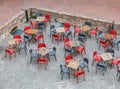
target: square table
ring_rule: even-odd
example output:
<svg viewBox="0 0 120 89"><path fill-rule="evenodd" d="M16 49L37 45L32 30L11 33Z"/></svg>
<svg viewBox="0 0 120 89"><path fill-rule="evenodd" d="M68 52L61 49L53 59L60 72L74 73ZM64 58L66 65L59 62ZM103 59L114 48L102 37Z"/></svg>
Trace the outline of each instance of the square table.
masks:
<svg viewBox="0 0 120 89"><path fill-rule="evenodd" d="M80 62L75 60L71 60L67 66L70 68L77 70L80 64Z"/></svg>
<svg viewBox="0 0 120 89"><path fill-rule="evenodd" d="M78 40L72 40L74 41L69 41L70 45L70 47L78 47L80 45Z"/></svg>
<svg viewBox="0 0 120 89"><path fill-rule="evenodd" d="M113 57L111 53L105 53L101 54L101 56L103 61L108 61L113 59Z"/></svg>
<svg viewBox="0 0 120 89"><path fill-rule="evenodd" d="M65 28L63 27L58 27L57 29L56 27L56 32L59 33L64 33L65 32Z"/></svg>
<svg viewBox="0 0 120 89"><path fill-rule="evenodd" d="M86 32L92 29L90 26L86 25L85 25L81 27L81 30L85 32Z"/></svg>
<svg viewBox="0 0 120 89"><path fill-rule="evenodd" d="M44 47L42 49L41 47L38 51L38 53L42 56L46 56L44 55L48 54L49 51L50 50Z"/></svg>
<svg viewBox="0 0 120 89"><path fill-rule="evenodd" d="M38 29L30 29L25 32L30 35L34 35L38 33Z"/></svg>
<svg viewBox="0 0 120 89"><path fill-rule="evenodd" d="M110 40L114 39L115 36L111 34L107 33L105 34L104 35L104 39L106 40Z"/></svg>
<svg viewBox="0 0 120 89"><path fill-rule="evenodd" d="M8 43L11 47L12 46L17 44L17 39L12 39L8 41Z"/></svg>
<svg viewBox="0 0 120 89"><path fill-rule="evenodd" d="M43 22L45 18L44 16L40 16L38 17L37 17L36 21L41 22Z"/></svg>

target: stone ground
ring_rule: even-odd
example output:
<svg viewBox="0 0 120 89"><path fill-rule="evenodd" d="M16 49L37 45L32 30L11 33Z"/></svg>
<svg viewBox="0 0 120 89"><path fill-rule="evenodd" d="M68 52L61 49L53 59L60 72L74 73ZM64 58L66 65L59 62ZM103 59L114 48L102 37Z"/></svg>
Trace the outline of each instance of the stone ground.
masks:
<svg viewBox="0 0 120 89"><path fill-rule="evenodd" d="M86 79L84 82L83 77L80 77L79 79L79 83L77 84L75 79L71 75L70 81L67 76L64 76L63 80L61 80L60 69L59 65L62 64L64 64L64 59L63 40L59 45L56 43L52 44L51 38L49 36L49 25L46 32L44 32L45 38L45 43L47 44L47 48L50 48L54 46L57 48L57 61L54 60L54 58L51 58L51 60L48 64L46 71L45 72L44 65L40 65L40 67L41 68L37 69L37 65L36 60L33 60L31 64L29 63L30 61L30 57L29 52L27 52L27 56L24 52L24 50L19 56L18 52L16 58L14 56L10 62L9 57L5 58L4 55L4 50L1 50L0 57L1 57L0 62L0 89L120 89L120 82L117 81L116 72L116 68L114 65L111 70L108 66L108 70L106 71L104 77L101 72L102 71L98 71L97 75L95 72L95 65L93 66L91 66L92 58L92 53L95 49L96 50L101 53L104 53L102 46L100 50L98 50L98 45L96 42L96 41L95 37L92 37L92 39L87 38L89 39L86 42L86 50L87 54L84 56L87 57L89 60L89 66L90 72L87 72L87 70L85 70L86 75ZM7 42L8 40L12 38L12 36L11 34L8 38L4 39L0 45L3 49L8 45ZM30 46L27 46L29 51L30 48L34 49L37 49L37 43L31 43ZM115 56L119 56L120 51L117 51L115 47ZM80 55L79 55L75 57L77 61L82 59ZM51 23L54 24L59 27L59 23ZM19 28L23 29L23 26L27 25L25 24L19 27ZM71 26L71 31L73 31L73 26Z"/></svg>
<svg viewBox="0 0 120 89"><path fill-rule="evenodd" d="M73 15L77 15L90 18L93 18L97 20L100 20L112 22L114 19L115 23L116 23L120 24L120 19L119 17L120 13L118 9L120 8L120 0L99 0L101 1L96 0L92 1L94 0L11 0L13 1L9 0L0 0L0 25L4 24L7 21L11 18L16 14L20 12L22 10L20 9L25 9L33 7L46 9L48 10L52 10L57 12L61 12L68 13Z"/></svg>

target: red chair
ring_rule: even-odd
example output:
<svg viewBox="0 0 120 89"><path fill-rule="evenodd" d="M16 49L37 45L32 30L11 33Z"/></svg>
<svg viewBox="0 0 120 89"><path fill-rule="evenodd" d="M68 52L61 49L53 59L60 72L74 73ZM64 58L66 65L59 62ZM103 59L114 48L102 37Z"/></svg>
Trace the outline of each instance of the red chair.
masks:
<svg viewBox="0 0 120 89"><path fill-rule="evenodd" d="M30 29L30 26L25 26L24 28L24 32L25 32Z"/></svg>
<svg viewBox="0 0 120 89"><path fill-rule="evenodd" d="M45 47L46 49L46 44L44 43L39 43L38 46L38 50L41 48Z"/></svg>
<svg viewBox="0 0 120 89"><path fill-rule="evenodd" d="M106 50L106 47L110 47L108 46L110 45L108 41L104 40L102 40L100 39L99 45L99 49L100 51L100 46L104 47L104 50Z"/></svg>
<svg viewBox="0 0 120 89"><path fill-rule="evenodd" d="M30 27L33 28L37 28L38 23L35 21L30 21Z"/></svg>
<svg viewBox="0 0 120 89"><path fill-rule="evenodd" d="M102 59L102 57L100 55L99 57L97 51L94 51L93 53L93 57L92 65L93 67L94 61L96 61L100 62Z"/></svg>
<svg viewBox="0 0 120 89"><path fill-rule="evenodd" d="M40 35L34 36L34 39L38 42L42 39L44 43L44 37L43 33L38 34Z"/></svg>
<svg viewBox="0 0 120 89"><path fill-rule="evenodd" d="M6 57L8 53L10 56L10 62L11 60L11 55L13 55L14 54L16 58L16 53L14 49L10 48L6 48L5 51L5 57Z"/></svg>
<svg viewBox="0 0 120 89"><path fill-rule="evenodd" d="M79 46L77 49L77 53L81 53L82 59L83 57L83 51L85 55L86 53L86 51L84 46Z"/></svg>
<svg viewBox="0 0 120 89"><path fill-rule="evenodd" d="M90 30L90 38L91 36L91 35L95 35L97 39L97 37L98 27L97 27L94 29Z"/></svg>
<svg viewBox="0 0 120 89"><path fill-rule="evenodd" d="M84 76L84 81L85 79L85 71L83 70L78 70L74 72L74 74L77 80L77 84L78 82L78 77L80 76Z"/></svg>
<svg viewBox="0 0 120 89"><path fill-rule="evenodd" d="M116 39L117 31L115 30L111 30L110 29L109 34L113 34L115 37Z"/></svg>
<svg viewBox="0 0 120 89"><path fill-rule="evenodd" d="M68 66L68 64L72 59L73 61L73 57L70 53L69 55L65 56L65 64L67 64Z"/></svg>
<svg viewBox="0 0 120 89"><path fill-rule="evenodd" d="M64 39L64 49L66 47L70 47L69 38L67 37L65 38Z"/></svg>
<svg viewBox="0 0 120 89"><path fill-rule="evenodd" d="M50 15L48 14L43 15L45 16L44 22L46 22L44 23L50 22Z"/></svg>
<svg viewBox="0 0 120 89"><path fill-rule="evenodd" d="M110 68L112 68L112 65L116 65L117 69L118 72L118 66L120 63L120 58L117 58L116 56L116 58L112 60Z"/></svg>
<svg viewBox="0 0 120 89"><path fill-rule="evenodd" d="M81 29L77 27L76 26L75 24L74 27L74 38L76 34L77 33L81 33Z"/></svg>
<svg viewBox="0 0 120 89"><path fill-rule="evenodd" d="M21 42L21 36L19 34L15 34L14 36L13 34L13 39L17 39L17 43L20 44Z"/></svg>
<svg viewBox="0 0 120 89"><path fill-rule="evenodd" d="M52 42L53 44L53 39L58 41L58 45L59 43L59 42L61 39L61 35L54 33L52 33Z"/></svg>
<svg viewBox="0 0 120 89"><path fill-rule="evenodd" d="M64 29L66 32L70 30L70 23L66 22L64 24Z"/></svg>
<svg viewBox="0 0 120 89"><path fill-rule="evenodd" d="M39 64L44 64L45 65L45 69L46 71L46 67L48 63L48 58L40 58L40 56L37 60L38 64L38 70L39 68Z"/></svg>

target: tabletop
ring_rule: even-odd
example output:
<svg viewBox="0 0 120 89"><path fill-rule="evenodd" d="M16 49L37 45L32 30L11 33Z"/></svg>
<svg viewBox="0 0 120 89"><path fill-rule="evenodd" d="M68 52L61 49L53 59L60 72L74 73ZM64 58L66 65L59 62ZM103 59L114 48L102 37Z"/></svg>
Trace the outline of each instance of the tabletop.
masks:
<svg viewBox="0 0 120 89"><path fill-rule="evenodd" d="M41 47L38 51L39 54L43 56L45 56L49 51L50 50L44 47L42 49Z"/></svg>
<svg viewBox="0 0 120 89"><path fill-rule="evenodd" d="M102 55L101 53L102 60L105 61L112 60L113 58L112 54L110 53L103 53Z"/></svg>
<svg viewBox="0 0 120 89"><path fill-rule="evenodd" d="M12 39L8 41L9 46L10 45L14 45L17 44L17 39Z"/></svg>
<svg viewBox="0 0 120 89"><path fill-rule="evenodd" d="M56 30L57 33L64 33L65 31L64 27L57 27Z"/></svg>
<svg viewBox="0 0 120 89"><path fill-rule="evenodd" d="M77 40L72 40L74 41L69 41L71 47L78 47L79 45L79 41Z"/></svg>
<svg viewBox="0 0 120 89"><path fill-rule="evenodd" d="M81 30L85 32L91 30L93 28L89 27L91 26L85 25L81 27Z"/></svg>
<svg viewBox="0 0 120 89"><path fill-rule="evenodd" d="M67 66L70 68L75 69L77 70L80 64L80 62L75 60L71 60Z"/></svg>
<svg viewBox="0 0 120 89"><path fill-rule="evenodd" d="M30 29L25 32L28 34L33 35L38 33L38 29Z"/></svg>
<svg viewBox="0 0 120 89"><path fill-rule="evenodd" d="M104 35L104 39L109 40L110 40L114 39L114 35L107 33L105 34Z"/></svg>
<svg viewBox="0 0 120 89"><path fill-rule="evenodd" d="M44 16L41 16L37 17L36 21L40 22L44 21L45 16L44 18Z"/></svg>

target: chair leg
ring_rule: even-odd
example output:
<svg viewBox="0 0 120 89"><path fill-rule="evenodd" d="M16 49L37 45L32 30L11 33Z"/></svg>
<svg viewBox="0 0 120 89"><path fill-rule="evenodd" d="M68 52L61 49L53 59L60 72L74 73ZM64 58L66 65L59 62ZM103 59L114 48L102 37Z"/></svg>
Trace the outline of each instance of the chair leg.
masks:
<svg viewBox="0 0 120 89"><path fill-rule="evenodd" d="M87 65L87 69L89 73L89 67Z"/></svg>
<svg viewBox="0 0 120 89"><path fill-rule="evenodd" d="M32 56L30 62L31 65L32 60Z"/></svg>
<svg viewBox="0 0 120 89"><path fill-rule="evenodd" d="M61 81L63 78L63 74L62 72Z"/></svg>
<svg viewBox="0 0 120 89"><path fill-rule="evenodd" d="M56 62L57 60L56 55L54 55Z"/></svg>
<svg viewBox="0 0 120 89"><path fill-rule="evenodd" d="M94 63L94 59L92 62L92 67Z"/></svg>

